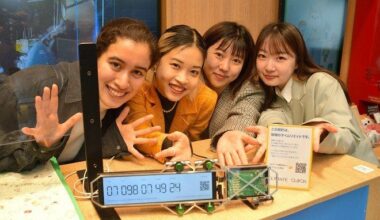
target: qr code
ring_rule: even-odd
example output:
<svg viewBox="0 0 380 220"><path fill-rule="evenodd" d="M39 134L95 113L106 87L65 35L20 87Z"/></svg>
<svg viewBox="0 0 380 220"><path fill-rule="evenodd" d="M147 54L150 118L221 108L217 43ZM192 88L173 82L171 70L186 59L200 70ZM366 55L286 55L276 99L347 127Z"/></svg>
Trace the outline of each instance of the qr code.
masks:
<svg viewBox="0 0 380 220"><path fill-rule="evenodd" d="M208 181L200 181L200 191L208 191L210 186L210 182Z"/></svg>
<svg viewBox="0 0 380 220"><path fill-rule="evenodd" d="M296 168L295 172L298 173L306 173L306 163L296 163Z"/></svg>

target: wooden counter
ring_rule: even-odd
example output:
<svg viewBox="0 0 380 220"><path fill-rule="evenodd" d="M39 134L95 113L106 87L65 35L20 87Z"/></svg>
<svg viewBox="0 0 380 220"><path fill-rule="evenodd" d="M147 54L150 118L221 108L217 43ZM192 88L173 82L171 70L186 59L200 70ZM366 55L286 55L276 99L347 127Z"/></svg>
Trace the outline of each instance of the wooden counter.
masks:
<svg viewBox="0 0 380 220"><path fill-rule="evenodd" d="M184 215L181 219L248 219L276 219L290 215L294 219L303 217L297 216L298 212L316 212L312 208L326 202L330 202L328 206L334 206L335 199L342 197L346 202L345 195L359 196L365 202L367 195L368 197L367 204L363 204L366 219L380 219L379 211L380 207L380 170L376 166L347 155L321 155L314 155L311 179L311 186L310 190L302 190L280 189L273 195L274 199L273 203L262 204L254 211L240 201L236 201L229 203L221 210L209 215L195 209ZM136 219L177 219L177 216L160 207L144 206L146 207L136 207L118 208L116 209L121 218ZM142 170L161 169L162 165L151 159L146 159L142 162L132 158L128 161L113 160L110 164L111 171ZM86 219L99 219L99 218L92 204L89 200L84 200L78 199L78 204ZM209 140L194 142L194 153L212 158L216 155L209 150ZM85 168L85 162L61 165L62 173L66 175L74 171ZM375 170L367 174L358 171L352 168L358 165L364 165ZM67 179L68 185L72 188L78 176L74 175ZM340 207L339 211L343 213L351 210L345 210L345 207ZM107 168L109 161L104 159L104 169ZM355 207L355 201L346 201L352 202ZM201 158L193 157L198 160Z"/></svg>

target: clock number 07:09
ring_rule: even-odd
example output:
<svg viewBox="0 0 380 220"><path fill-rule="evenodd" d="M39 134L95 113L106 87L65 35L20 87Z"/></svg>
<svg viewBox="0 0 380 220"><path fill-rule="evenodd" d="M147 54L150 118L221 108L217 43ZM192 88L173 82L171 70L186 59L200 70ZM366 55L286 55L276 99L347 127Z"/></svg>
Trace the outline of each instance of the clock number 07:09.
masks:
<svg viewBox="0 0 380 220"><path fill-rule="evenodd" d="M121 185L107 186L106 189L106 195L108 196L129 195L134 195L143 194L141 195L156 193L165 193L169 192L170 193L181 192L181 183L160 183L156 184L145 184L137 185L139 184L129 185Z"/></svg>

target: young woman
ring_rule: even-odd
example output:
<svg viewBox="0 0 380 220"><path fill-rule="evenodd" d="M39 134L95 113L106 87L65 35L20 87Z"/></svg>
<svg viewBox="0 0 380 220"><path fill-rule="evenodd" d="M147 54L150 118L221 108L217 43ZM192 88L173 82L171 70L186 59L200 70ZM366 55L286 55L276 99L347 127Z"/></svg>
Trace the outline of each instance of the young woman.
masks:
<svg viewBox="0 0 380 220"><path fill-rule="evenodd" d="M260 87L254 85L251 81L254 62L253 56L254 52L254 42L251 35L247 29L243 26L234 22L227 21L216 24L207 30L203 36L207 47L207 55L203 69L205 74L206 82L208 86L218 93L218 101L209 126L209 133L212 147L216 149L218 154L219 162L222 166L227 165L238 165L248 163L245 151L245 144L242 140L247 126L256 124L260 114L260 110L263 100L263 93Z"/></svg>
<svg viewBox="0 0 380 220"><path fill-rule="evenodd" d="M344 86L334 74L316 65L308 54L302 35L295 26L285 23L272 23L263 28L257 40L256 67L260 82L264 86L266 95L264 105L265 111L261 114L258 124L266 126L272 123L309 125L315 127L315 138L313 146L315 152L331 154L348 154L373 163L378 163L368 139L362 133L350 109L350 102ZM265 152L265 143L259 149L254 160L258 162ZM252 127L247 129L255 133L266 133L266 129L262 127ZM247 142L253 139L247 138Z"/></svg>
<svg viewBox="0 0 380 220"><path fill-rule="evenodd" d="M8 117L14 119L13 123L2 126L1 143L7 145L1 147L0 160L0 171L20 171L32 168L38 164L46 161L52 156L56 156L59 162L66 162L84 159L84 146L83 123L81 113L80 79L78 62L74 63L61 63L51 66L39 66L18 72L3 80L0 89L5 87L12 91L9 96L4 98L7 107L0 117ZM146 26L141 22L126 18L122 18L110 22L103 27L97 39L97 45L100 115L102 122L103 156L122 156L129 152L136 156L136 151L133 147L133 144L156 142L154 139L139 138L139 136L160 129L156 127L140 130L134 130L137 126L151 119L151 115L140 119L127 125L124 121L128 113L128 108L124 108L123 104L133 97L143 84L145 76L148 70L155 61L157 52L155 38ZM22 128L22 133L32 137L31 141L20 141L18 128ZM30 119L36 113L36 122ZM68 130L70 135L65 135Z"/></svg>
<svg viewBox="0 0 380 220"><path fill-rule="evenodd" d="M138 149L142 152L163 161L163 157L172 157L172 160L188 160L191 156L191 152L190 141L199 140L201 134L207 127L215 106L217 95L212 90L205 86L202 80L202 70L206 49L201 35L194 29L185 25L176 25L166 30L160 38L158 43L159 51L159 59L153 68L153 78L152 83L146 83L141 90L128 104L131 110L127 121L132 121L148 114L153 114L154 117L151 123L146 123L144 127L157 126L161 126L162 130L151 136L159 137L158 144L151 144L139 145Z"/></svg>

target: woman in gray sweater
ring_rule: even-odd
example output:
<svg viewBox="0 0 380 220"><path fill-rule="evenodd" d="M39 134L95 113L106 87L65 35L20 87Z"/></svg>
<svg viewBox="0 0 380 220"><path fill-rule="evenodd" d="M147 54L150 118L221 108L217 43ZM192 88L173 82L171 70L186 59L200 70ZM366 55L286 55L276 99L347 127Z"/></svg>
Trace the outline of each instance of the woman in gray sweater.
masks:
<svg viewBox="0 0 380 220"><path fill-rule="evenodd" d="M253 56L255 47L253 39L246 27L237 23L228 21L218 23L208 29L203 36L207 47L207 55L203 69L204 71L206 84L218 93L218 101L209 125L209 134L211 138L211 145L217 151L219 162L222 166L227 165L236 165L249 163L245 152L246 145L241 138L246 135L245 127L255 125L259 117L261 107L263 100L263 93L260 86L252 84L252 69L254 65L254 61Z"/></svg>

